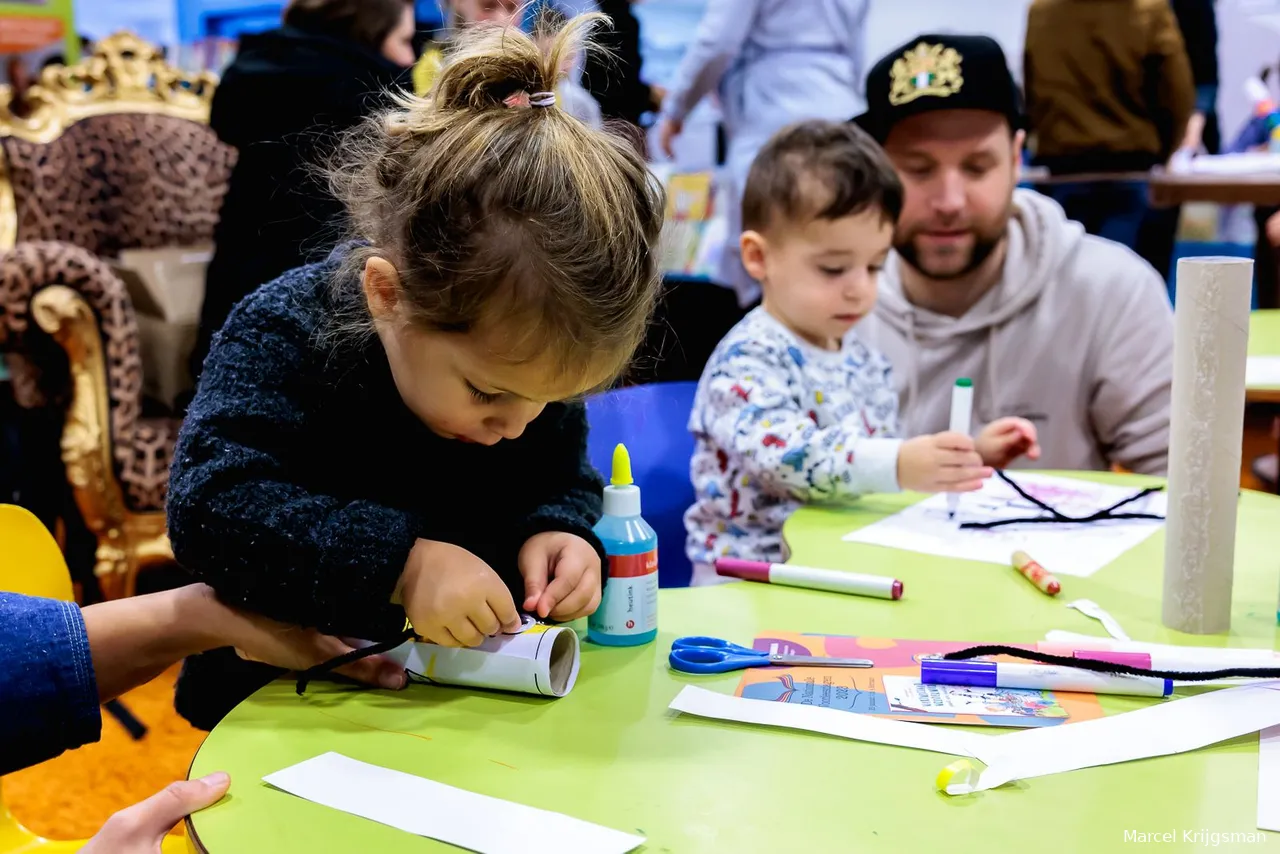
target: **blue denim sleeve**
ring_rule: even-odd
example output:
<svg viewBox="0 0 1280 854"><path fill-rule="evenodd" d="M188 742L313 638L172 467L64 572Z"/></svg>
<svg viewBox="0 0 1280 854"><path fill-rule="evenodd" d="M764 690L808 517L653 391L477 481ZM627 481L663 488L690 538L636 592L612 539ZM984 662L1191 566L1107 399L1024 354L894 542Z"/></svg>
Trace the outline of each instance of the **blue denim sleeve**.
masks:
<svg viewBox="0 0 1280 854"><path fill-rule="evenodd" d="M42 762L65 751L100 739L101 719L97 687L85 625L77 604L0 592L0 775Z"/></svg>

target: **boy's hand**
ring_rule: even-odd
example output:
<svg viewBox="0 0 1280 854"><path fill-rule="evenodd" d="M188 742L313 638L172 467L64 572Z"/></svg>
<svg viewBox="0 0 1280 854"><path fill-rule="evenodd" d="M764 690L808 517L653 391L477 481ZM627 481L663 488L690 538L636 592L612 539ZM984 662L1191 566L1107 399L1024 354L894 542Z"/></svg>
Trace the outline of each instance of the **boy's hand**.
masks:
<svg viewBox="0 0 1280 854"><path fill-rule="evenodd" d="M1025 456L1032 461L1038 459L1041 453L1035 426L1025 418L1005 417L988 424L981 432L976 441L976 448L985 464L1001 470L1020 457Z"/></svg>
<svg viewBox="0 0 1280 854"><path fill-rule="evenodd" d="M968 492L980 489L983 481L992 475L992 469L984 465L971 437L960 433L947 432L921 436L903 442L898 455L897 469L899 485L904 489L922 492Z"/></svg>
<svg viewBox="0 0 1280 854"><path fill-rule="evenodd" d="M436 541L418 540L411 553L400 582L399 598L416 633L428 641L442 646L473 647L500 633L519 631L521 621L511 594L504 583L489 565L469 551L454 545Z"/></svg>
<svg viewBox="0 0 1280 854"><path fill-rule="evenodd" d="M518 559L519 570L525 582L526 595L524 610L541 618L550 617L561 622L567 622L595 612L601 601L601 563L598 553L587 541L575 535L562 532L548 532L532 536L521 548Z"/></svg>

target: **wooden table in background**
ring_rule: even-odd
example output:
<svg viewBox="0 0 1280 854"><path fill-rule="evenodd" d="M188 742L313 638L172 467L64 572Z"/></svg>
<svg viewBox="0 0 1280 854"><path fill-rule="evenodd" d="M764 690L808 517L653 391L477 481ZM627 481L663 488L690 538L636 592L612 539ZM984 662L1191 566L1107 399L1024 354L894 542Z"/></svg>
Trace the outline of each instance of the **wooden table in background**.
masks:
<svg viewBox="0 0 1280 854"><path fill-rule="evenodd" d="M1169 207L1191 202L1209 202L1223 204L1250 204L1264 206L1280 206L1280 173L1233 175L1173 174L1161 171L1153 171L1137 179L1148 181L1150 201L1155 207Z"/></svg>

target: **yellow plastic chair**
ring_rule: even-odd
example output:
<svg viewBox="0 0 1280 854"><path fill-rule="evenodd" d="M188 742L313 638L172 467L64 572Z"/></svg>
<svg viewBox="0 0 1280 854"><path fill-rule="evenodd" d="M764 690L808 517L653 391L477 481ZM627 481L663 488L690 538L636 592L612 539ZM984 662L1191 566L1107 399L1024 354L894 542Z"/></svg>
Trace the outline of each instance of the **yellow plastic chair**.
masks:
<svg viewBox="0 0 1280 854"><path fill-rule="evenodd" d="M10 505L0 505L0 591L64 600L73 599L73 590L69 572L56 542L42 523L26 509ZM78 851L87 840L53 841L44 839L25 828L7 809L0 789L0 854L17 854L21 852L41 852L47 854Z"/></svg>
<svg viewBox="0 0 1280 854"><path fill-rule="evenodd" d="M58 545L43 524L25 508L0 504L0 591L69 601L74 598L70 574ZM28 830L12 815L3 801L3 793L0 789L0 854L25 854L32 851L41 854L68 854L79 851L89 840L47 840ZM161 847L164 854L186 854L194 850L186 837L168 836Z"/></svg>

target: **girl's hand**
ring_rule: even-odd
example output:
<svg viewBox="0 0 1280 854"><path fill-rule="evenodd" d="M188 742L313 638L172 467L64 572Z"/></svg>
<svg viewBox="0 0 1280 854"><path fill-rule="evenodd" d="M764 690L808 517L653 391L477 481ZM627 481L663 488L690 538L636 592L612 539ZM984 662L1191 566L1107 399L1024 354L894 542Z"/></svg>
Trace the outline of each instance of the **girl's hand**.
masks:
<svg viewBox="0 0 1280 854"><path fill-rule="evenodd" d="M904 442L899 451L897 467L899 485L904 489L922 492L968 492L980 489L984 480L992 475L992 470L985 466L975 447L972 437L958 433L946 432L916 437Z"/></svg>
<svg viewBox="0 0 1280 854"><path fill-rule="evenodd" d="M1041 450L1038 444L1037 430L1031 422L1023 418L1007 417L998 419L985 427L977 438L976 447L985 464L994 468L1004 468L1020 457L1024 456L1033 461L1040 457Z"/></svg>
<svg viewBox="0 0 1280 854"><path fill-rule="evenodd" d="M598 553L587 541L575 535L562 532L548 532L532 536L521 548L518 559L519 570L525 581L526 596L524 610L541 618L550 617L561 622L567 622L594 613L601 601L601 563Z"/></svg>
<svg viewBox="0 0 1280 854"><path fill-rule="evenodd" d="M401 579L398 600L403 603L408 618L417 634L432 643L452 647L474 647L498 633L519 631L521 623L514 601L506 586L490 566L472 553L455 545L436 541L418 540L411 552Z"/></svg>

